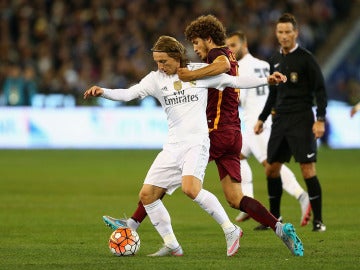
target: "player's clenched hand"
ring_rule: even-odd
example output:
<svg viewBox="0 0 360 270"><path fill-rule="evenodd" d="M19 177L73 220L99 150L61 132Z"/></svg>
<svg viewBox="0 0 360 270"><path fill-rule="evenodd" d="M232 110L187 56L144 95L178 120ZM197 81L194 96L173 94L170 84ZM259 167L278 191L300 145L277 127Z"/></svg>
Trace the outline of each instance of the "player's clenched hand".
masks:
<svg viewBox="0 0 360 270"><path fill-rule="evenodd" d="M325 131L325 123L321 121L316 121L313 125L313 126L312 130L316 139L320 138L324 135Z"/></svg>
<svg viewBox="0 0 360 270"><path fill-rule="evenodd" d="M104 93L103 89L97 86L92 86L92 87L85 91L83 96L85 100L86 99L90 96L98 97L99 96L103 94Z"/></svg>
<svg viewBox="0 0 360 270"><path fill-rule="evenodd" d="M254 130L255 134L260 134L263 130L263 121L259 120L258 120L254 127Z"/></svg>
<svg viewBox="0 0 360 270"><path fill-rule="evenodd" d="M281 83L285 83L287 81L287 77L281 73L276 71L274 73L269 76L268 77L268 83L271 85L275 85Z"/></svg>

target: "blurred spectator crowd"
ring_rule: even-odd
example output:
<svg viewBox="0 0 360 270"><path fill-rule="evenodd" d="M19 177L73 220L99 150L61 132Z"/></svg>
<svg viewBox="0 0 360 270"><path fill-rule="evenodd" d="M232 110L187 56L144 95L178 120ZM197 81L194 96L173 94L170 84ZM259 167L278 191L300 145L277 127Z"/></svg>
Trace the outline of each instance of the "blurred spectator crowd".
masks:
<svg viewBox="0 0 360 270"><path fill-rule="evenodd" d="M266 60L277 47L274 32L274 23L283 12L291 12L296 16L300 27L300 43L314 53L326 39L334 24L346 18L351 8L352 1L332 0L229 0L225 1L213 0L183 1L164 0L1 0L0 5L0 105L32 105L34 95L60 95L73 98L67 101L69 105L86 105L95 104L93 100L84 102L82 98L83 91L94 84L110 88L126 88L138 81L151 70L156 68L153 62L150 49L159 35L170 35L176 37L186 45L190 60L200 61L193 52L190 42L184 40L184 30L186 25L198 16L206 14L214 14L223 22L229 32L240 29L247 33L250 50L255 56Z"/></svg>

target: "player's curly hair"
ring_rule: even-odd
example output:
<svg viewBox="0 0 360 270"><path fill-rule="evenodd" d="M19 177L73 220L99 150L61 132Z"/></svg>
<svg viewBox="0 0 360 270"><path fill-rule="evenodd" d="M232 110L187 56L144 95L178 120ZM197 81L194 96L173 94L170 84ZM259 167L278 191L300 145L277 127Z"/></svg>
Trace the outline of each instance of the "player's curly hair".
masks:
<svg viewBox="0 0 360 270"><path fill-rule="evenodd" d="M207 39L205 38L211 37L213 41L217 46L221 46L225 45L226 33L226 29L222 23L214 16L210 14L211 15L204 15L199 17L193 21L186 27L185 32L185 36L187 40L191 41L196 38Z"/></svg>
<svg viewBox="0 0 360 270"><path fill-rule="evenodd" d="M160 36L153 46L152 50L150 51L157 52L164 52L168 54L168 56L176 60L180 60L180 66L185 68L189 61L188 60L186 53L186 49L179 41L172 37L163 35L164 36Z"/></svg>

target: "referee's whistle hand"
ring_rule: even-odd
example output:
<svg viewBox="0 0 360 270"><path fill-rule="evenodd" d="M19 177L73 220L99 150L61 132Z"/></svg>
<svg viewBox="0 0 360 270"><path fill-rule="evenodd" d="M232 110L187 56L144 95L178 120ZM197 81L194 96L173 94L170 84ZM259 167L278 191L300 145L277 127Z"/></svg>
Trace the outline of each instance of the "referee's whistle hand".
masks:
<svg viewBox="0 0 360 270"><path fill-rule="evenodd" d="M254 127L254 133L258 135L259 134L263 131L263 122L260 120L258 120Z"/></svg>

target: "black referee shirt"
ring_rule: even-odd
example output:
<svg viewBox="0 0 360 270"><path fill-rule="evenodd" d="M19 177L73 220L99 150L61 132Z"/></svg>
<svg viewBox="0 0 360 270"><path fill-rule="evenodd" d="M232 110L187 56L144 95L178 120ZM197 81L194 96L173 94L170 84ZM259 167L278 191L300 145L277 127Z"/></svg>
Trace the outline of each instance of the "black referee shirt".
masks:
<svg viewBox="0 0 360 270"><path fill-rule="evenodd" d="M287 82L274 86L270 86L270 90L268 98L263 110L259 117L264 123L265 121L273 109L278 114L284 113L301 112L299 111L311 110L315 102L317 107L317 117L325 117L327 102L327 98L324 80L320 67L311 53L307 50L299 46L286 55L279 52L275 53L270 60L270 74L277 70L287 76Z"/></svg>

